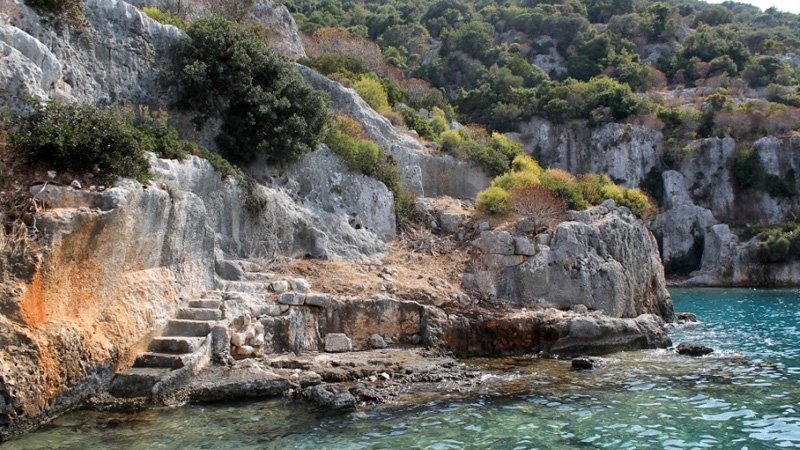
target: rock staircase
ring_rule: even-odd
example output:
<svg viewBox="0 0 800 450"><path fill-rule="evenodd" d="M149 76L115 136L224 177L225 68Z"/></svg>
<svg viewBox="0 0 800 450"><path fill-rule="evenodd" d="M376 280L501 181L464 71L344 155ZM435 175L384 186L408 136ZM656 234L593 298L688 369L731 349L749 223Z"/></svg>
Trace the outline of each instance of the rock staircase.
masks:
<svg viewBox="0 0 800 450"><path fill-rule="evenodd" d="M201 363L210 346L212 328L224 317L221 310L222 300L218 297L189 300L186 305L178 310L175 318L169 320L161 336L156 337L149 343L147 351L138 355L132 368L116 374L111 383L110 392L113 396L124 398L150 396L156 384L170 377L180 369L191 369ZM205 296L211 297L210 293Z"/></svg>

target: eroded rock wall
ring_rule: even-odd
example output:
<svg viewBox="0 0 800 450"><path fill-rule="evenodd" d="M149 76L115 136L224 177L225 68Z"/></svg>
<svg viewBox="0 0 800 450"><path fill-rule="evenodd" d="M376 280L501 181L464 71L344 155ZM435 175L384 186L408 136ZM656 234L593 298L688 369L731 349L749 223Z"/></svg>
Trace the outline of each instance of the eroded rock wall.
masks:
<svg viewBox="0 0 800 450"><path fill-rule="evenodd" d="M552 307L564 309L580 307L601 311L611 317L633 318L641 314L656 314L670 322L673 314L671 299L666 289L663 266L658 255L657 243L645 224L624 207L617 208L610 199L602 205L579 212L572 212L568 221L561 223L553 230L533 236L518 230L483 230L473 244L477 252L471 271L465 275L465 285L500 303L531 307Z"/></svg>
<svg viewBox="0 0 800 450"><path fill-rule="evenodd" d="M181 296L194 294L213 286L214 233L206 220L206 210L201 200L195 195L175 196L155 186L146 187L126 180L107 192L78 199L53 187L40 194L50 199L50 209L40 214L38 225L45 239L46 252L30 279L5 279L0 324L0 383L4 400L0 411L0 434L36 423L39 418L69 407L107 381L116 365L131 357L136 348L144 344L150 332L163 324L181 301Z"/></svg>
<svg viewBox="0 0 800 450"><path fill-rule="evenodd" d="M645 127L614 123L593 127L582 121L554 124L539 117L520 125L519 132L512 135L546 166L560 168L577 175L588 172L606 173L616 181L631 187L638 187L652 169L661 174L664 194L661 212L649 225L657 239L662 258L667 267L679 274L701 268L692 278L694 284L764 284L764 280L775 280L780 284L800 284L800 277L795 277L792 265L773 264L766 268L752 256L752 250L744 244L731 246L729 259L718 260L719 252L706 253L705 239L717 242L711 228L718 224L737 225L765 225L795 220L800 216L800 195L774 196L762 189L738 189L732 175L733 158L739 144L731 137L702 139L690 142L669 169L664 162L664 146L662 133ZM785 181L794 192L800 192L800 178L796 175L800 169L800 139L796 137L781 138L769 136L756 141L752 146L759 154L766 172ZM729 261L736 261L734 269Z"/></svg>

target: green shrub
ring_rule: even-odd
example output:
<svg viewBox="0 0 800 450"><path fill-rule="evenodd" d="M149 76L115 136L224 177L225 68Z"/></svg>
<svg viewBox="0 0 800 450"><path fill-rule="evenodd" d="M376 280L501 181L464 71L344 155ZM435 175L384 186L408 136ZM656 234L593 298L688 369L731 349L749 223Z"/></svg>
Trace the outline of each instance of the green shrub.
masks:
<svg viewBox="0 0 800 450"><path fill-rule="evenodd" d="M85 104L61 104L52 102L47 104L34 106L33 114L20 120L19 127L9 135L9 143L34 160L53 165L54 169L72 172L84 172L94 174L105 180L112 180L115 176L132 177L144 182L150 177L149 164L144 152L152 142L142 142L142 132L130 124L119 112L100 108Z"/></svg>
<svg viewBox="0 0 800 450"><path fill-rule="evenodd" d="M144 6L140 8L141 12L145 14L149 17L163 24L176 26L178 28L182 30L186 29L187 25L186 21L182 18L174 14L169 11L163 10L155 6Z"/></svg>
<svg viewBox="0 0 800 450"><path fill-rule="evenodd" d="M439 136L443 133L449 130L449 128L445 112L441 108L434 106L431 111L432 118L431 121L431 125L434 135Z"/></svg>
<svg viewBox="0 0 800 450"><path fill-rule="evenodd" d="M401 172L395 161L384 153L378 144L368 139L364 130L354 119L345 115L338 115L325 135L325 142L333 152L337 155L353 170L381 181L394 195L396 212L401 216L406 213L405 209L410 208L405 202L410 200L402 187Z"/></svg>
<svg viewBox="0 0 800 450"><path fill-rule="evenodd" d="M756 258L761 262L766 264L773 263L783 263L795 260L800 260L800 223L792 222L787 222L768 226L756 227L746 230L742 236L746 238L754 235L758 235L758 241L756 245Z"/></svg>
<svg viewBox="0 0 800 450"><path fill-rule="evenodd" d="M400 109L400 113L402 114L406 124L409 128L415 130L419 135L433 139L436 137L433 128L428 120L416 111L408 107L404 107Z"/></svg>
<svg viewBox="0 0 800 450"><path fill-rule="evenodd" d="M25 0L26 4L31 7L46 19L75 26L80 26L85 20L83 13L83 0Z"/></svg>
<svg viewBox="0 0 800 450"><path fill-rule="evenodd" d="M367 74L369 75L362 75L354 85L354 88L363 99L374 109L380 113L387 112L390 108L387 93L380 79L376 76Z"/></svg>
<svg viewBox="0 0 800 450"><path fill-rule="evenodd" d="M438 141L440 145L442 151L455 154L461 148L463 141L462 135L456 130L448 130L441 133L438 137Z"/></svg>
<svg viewBox="0 0 800 450"><path fill-rule="evenodd" d="M501 215L508 212L508 200L510 196L509 192L501 188L492 186L480 192L476 199L476 207L481 211L488 214Z"/></svg>
<svg viewBox="0 0 800 450"><path fill-rule="evenodd" d="M758 151L752 147L740 146L734 153L732 165L732 173L735 186L741 189L754 188L760 185L764 176L765 170Z"/></svg>
<svg viewBox="0 0 800 450"><path fill-rule="evenodd" d="M555 192L567 203L568 208L575 210L581 210L586 209L590 205L584 196L581 187L574 176L565 171L558 169L548 169L542 174L541 181L542 185Z"/></svg>
<svg viewBox="0 0 800 450"><path fill-rule="evenodd" d="M201 126L207 118L220 114L223 120L221 131L216 140L222 153L229 159L240 164L249 163L260 154L268 161L290 161L315 148L328 117L325 98L320 92L309 87L286 59L278 55L249 30L220 17L213 16L196 20L187 30L189 39L180 52L179 67L176 77L180 102L180 106L202 112L195 122Z"/></svg>

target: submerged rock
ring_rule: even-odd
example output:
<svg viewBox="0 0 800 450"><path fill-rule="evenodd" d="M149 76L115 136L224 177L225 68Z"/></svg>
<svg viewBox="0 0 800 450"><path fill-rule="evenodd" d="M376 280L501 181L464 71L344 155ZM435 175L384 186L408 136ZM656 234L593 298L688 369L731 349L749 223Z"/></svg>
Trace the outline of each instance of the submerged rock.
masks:
<svg viewBox="0 0 800 450"><path fill-rule="evenodd" d="M605 366L605 361L599 358L591 357L579 357L577 358L573 358L571 362L571 369L579 371L589 371L597 369Z"/></svg>
<svg viewBox="0 0 800 450"><path fill-rule="evenodd" d="M688 323L693 323L698 322L698 318L694 313L688 312L679 312L675 314L675 322L679 324Z"/></svg>
<svg viewBox="0 0 800 450"><path fill-rule="evenodd" d="M322 384L305 388L302 392L302 397L307 400L321 407L339 410L346 409L354 409L356 405L356 399L345 386L336 384Z"/></svg>
<svg viewBox="0 0 800 450"><path fill-rule="evenodd" d="M697 344L689 343L680 343L676 348L676 352L679 354L695 357L705 356L714 352L712 348L705 346Z"/></svg>

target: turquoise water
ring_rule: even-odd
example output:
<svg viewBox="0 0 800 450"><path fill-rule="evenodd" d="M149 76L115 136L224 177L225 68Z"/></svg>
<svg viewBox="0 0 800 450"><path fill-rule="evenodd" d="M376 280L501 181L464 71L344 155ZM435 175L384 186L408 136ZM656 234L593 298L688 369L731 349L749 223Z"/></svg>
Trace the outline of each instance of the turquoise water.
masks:
<svg viewBox="0 0 800 450"><path fill-rule="evenodd" d="M427 386L413 398L429 400L408 406L380 407L357 413L334 415L307 409L303 404L277 400L221 405L192 406L132 414L85 411L63 416L45 429L4 445L2 449L285 449L365 449L369 448L420 449L565 449L569 448L682 449L694 448L741 449L800 448L800 290L673 290L673 291L676 310L696 312L702 323L675 327L671 332L674 342L688 341L706 344L719 350L708 357L693 359L662 350L619 353L608 358L608 367L589 373L570 372L568 361L517 359L472 360L488 371L480 391L460 396L443 396L438 385Z"/></svg>

